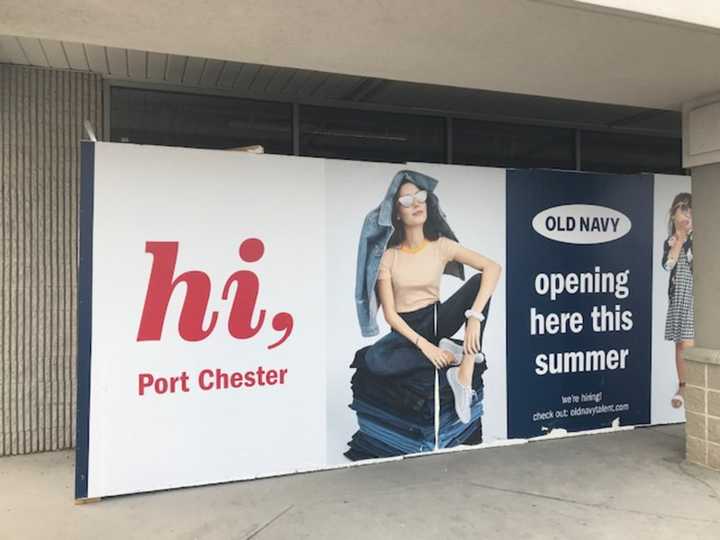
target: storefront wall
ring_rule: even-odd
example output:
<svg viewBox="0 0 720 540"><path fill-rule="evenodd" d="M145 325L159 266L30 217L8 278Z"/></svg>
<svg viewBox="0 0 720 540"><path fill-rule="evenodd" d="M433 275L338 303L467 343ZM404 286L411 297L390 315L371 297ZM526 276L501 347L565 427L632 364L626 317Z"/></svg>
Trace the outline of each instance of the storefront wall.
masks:
<svg viewBox="0 0 720 540"><path fill-rule="evenodd" d="M78 260L79 140L84 137L83 120L89 120L100 140L110 137L103 92L106 84L101 75L63 70L40 69L0 63L0 120L2 188L2 265L0 269L0 303L3 315L0 335L0 456L69 448L75 445L77 269Z"/></svg>
<svg viewBox="0 0 720 540"><path fill-rule="evenodd" d="M0 332L0 456L69 448L75 444L75 403L76 309L80 143L85 118L92 123L100 136L103 132L102 78L94 74L66 71L44 70L0 64L0 167L2 182L0 277L0 304L2 311Z"/></svg>

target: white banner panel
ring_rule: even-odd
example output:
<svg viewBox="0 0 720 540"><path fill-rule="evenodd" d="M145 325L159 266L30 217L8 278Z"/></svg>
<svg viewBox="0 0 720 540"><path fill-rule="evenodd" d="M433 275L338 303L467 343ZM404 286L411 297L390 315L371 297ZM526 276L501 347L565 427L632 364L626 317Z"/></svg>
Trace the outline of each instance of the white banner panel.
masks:
<svg viewBox="0 0 720 540"><path fill-rule="evenodd" d="M664 339L669 300L668 295L668 282L671 274L662 267L663 246L670 234L669 228L670 210L674 199L679 193L691 191L691 178L677 175L654 175L654 218L652 300L653 304L652 325L653 330L652 353L652 378L651 423L658 424L681 422L685 421L685 411L683 407L673 408L672 399L678 389L678 378L675 357L675 343Z"/></svg>
<svg viewBox="0 0 720 540"><path fill-rule="evenodd" d="M325 386L324 352L325 290L323 161L310 159L114 144L97 144L94 190L92 369L88 497L202 484L316 468L325 463ZM155 312L143 322L143 306L154 301ZM167 306L163 323L156 324L164 302ZM192 317L202 310L201 324ZM269 349L287 333L284 343ZM157 278L149 291L151 274Z"/></svg>

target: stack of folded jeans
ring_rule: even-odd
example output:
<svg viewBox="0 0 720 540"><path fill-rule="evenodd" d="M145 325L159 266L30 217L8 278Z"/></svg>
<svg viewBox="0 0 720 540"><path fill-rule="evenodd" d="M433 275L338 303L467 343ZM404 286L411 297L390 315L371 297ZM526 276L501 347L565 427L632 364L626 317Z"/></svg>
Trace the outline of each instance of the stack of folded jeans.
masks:
<svg viewBox="0 0 720 540"><path fill-rule="evenodd" d="M431 451L435 449L435 372L432 366L396 376L379 376L372 373L364 366L366 348L358 350L351 367L356 369L351 381L353 400L349 407L357 413L359 429L348 443L349 449L344 455L353 461L365 459L397 456L405 454ZM476 393L471 406L471 421L466 424L461 423L455 412L453 393L447 381L445 368L438 371L440 409L438 447L445 448L465 444L478 444L482 442L483 384L482 376L486 368L486 363L476 363L472 385Z"/></svg>

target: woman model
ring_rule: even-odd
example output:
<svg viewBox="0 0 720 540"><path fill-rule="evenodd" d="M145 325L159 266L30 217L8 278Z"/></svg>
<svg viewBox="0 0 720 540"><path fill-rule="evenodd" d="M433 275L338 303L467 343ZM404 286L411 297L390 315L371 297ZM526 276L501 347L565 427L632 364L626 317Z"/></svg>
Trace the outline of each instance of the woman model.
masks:
<svg viewBox="0 0 720 540"><path fill-rule="evenodd" d="M669 299L664 339L675 342L675 358L678 377L678 389L671 401L673 408L681 408L684 403L685 371L684 352L686 348L694 347L693 265L692 242L693 233L692 214L692 201L690 193L679 193L674 199L670 209L668 226L669 236L663 245L662 267L670 272L668 291Z"/></svg>
<svg viewBox="0 0 720 540"><path fill-rule="evenodd" d="M396 191L392 199L392 232L378 266L376 284L377 296L385 318L392 330L368 349L365 358L368 369L378 375L397 375L428 367L443 368L451 366L447 371L447 378L454 395L456 413L463 423L470 423L473 392L471 385L476 355L480 353L481 326L488 302L496 287L502 269L497 263L462 246L448 237L452 234L444 221L436 196L432 192L436 181L413 171L403 171L405 176L395 178ZM439 303L439 289L441 277L447 266L452 263L471 266L483 274L472 277L445 302ZM466 322L463 348L448 340Z"/></svg>

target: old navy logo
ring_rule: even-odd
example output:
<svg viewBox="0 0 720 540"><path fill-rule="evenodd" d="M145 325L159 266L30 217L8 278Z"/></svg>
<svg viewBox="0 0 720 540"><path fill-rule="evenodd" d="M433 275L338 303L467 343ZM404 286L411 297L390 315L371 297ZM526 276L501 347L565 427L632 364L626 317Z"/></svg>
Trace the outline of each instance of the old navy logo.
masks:
<svg viewBox="0 0 720 540"><path fill-rule="evenodd" d="M629 233L632 227L630 219L622 213L614 209L596 205L576 204L558 206L546 209L538 213L532 220L532 226L537 233L551 240L573 244L599 244L619 239Z"/></svg>
<svg viewBox="0 0 720 540"><path fill-rule="evenodd" d="M616 233L621 218L585 217L581 217L578 219L572 216L547 216L545 224L548 231L555 230L561 232L578 230L581 232L595 231L606 232L611 231Z"/></svg>
<svg viewBox="0 0 720 540"><path fill-rule="evenodd" d="M145 252L153 255L153 262L137 337L137 341L157 341L161 339L167 310L173 292L178 284L185 283L186 293L179 318L178 331L181 339L194 342L204 340L213 332L218 321L218 311L211 311L209 323L204 326L211 294L211 278L200 270L189 270L175 277L175 269L179 247L179 242L146 242ZM260 284L256 274L248 270L240 270L230 275L223 288L221 299L226 300L231 299L231 291L234 285L234 294L228 318L228 330L231 336L237 339L249 339L257 334L265 322L266 310L262 309L258 312L257 321L254 325L253 320ZM282 334L279 339L266 347L272 350L286 341L293 329L293 316L286 312L279 312L272 319L272 328ZM260 260L264 252L264 245L260 239L250 238L241 243L238 254L243 262L250 263Z"/></svg>

